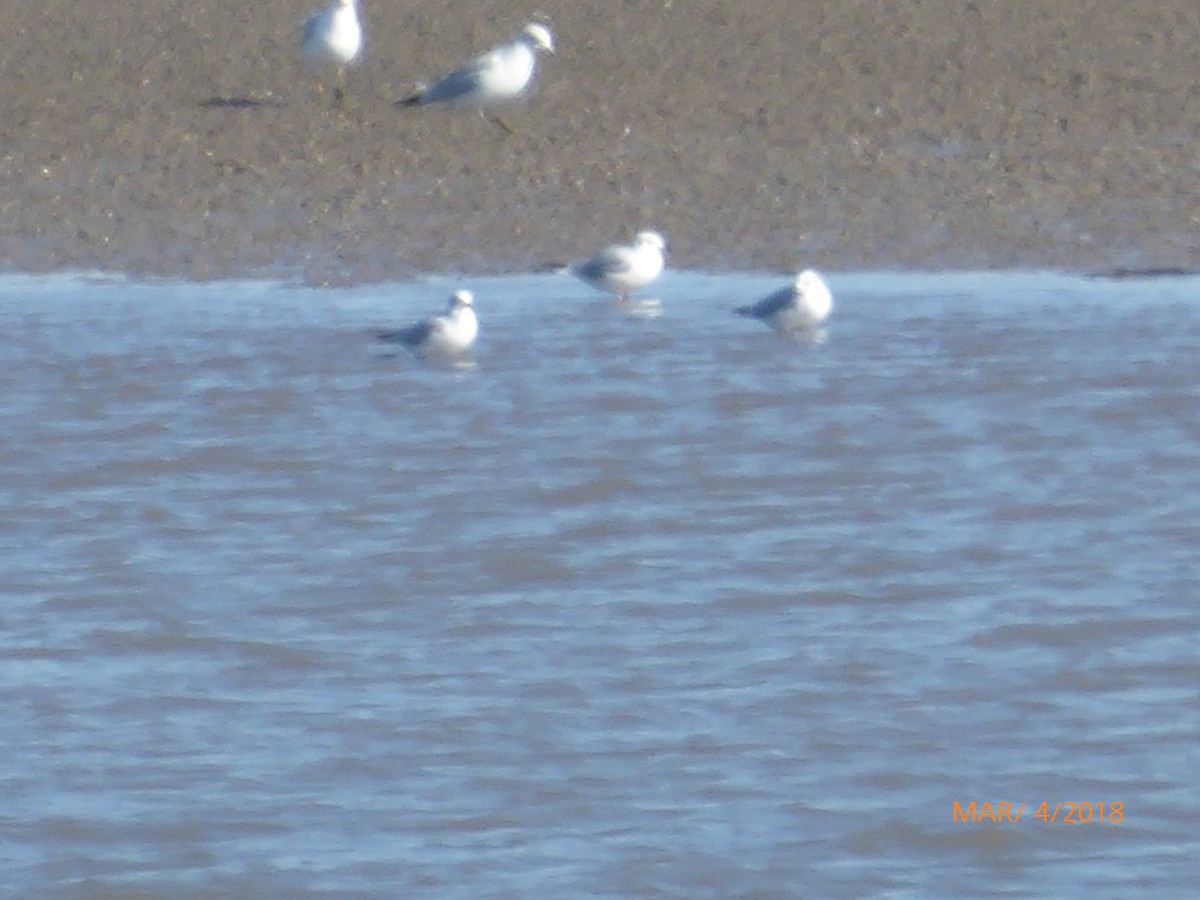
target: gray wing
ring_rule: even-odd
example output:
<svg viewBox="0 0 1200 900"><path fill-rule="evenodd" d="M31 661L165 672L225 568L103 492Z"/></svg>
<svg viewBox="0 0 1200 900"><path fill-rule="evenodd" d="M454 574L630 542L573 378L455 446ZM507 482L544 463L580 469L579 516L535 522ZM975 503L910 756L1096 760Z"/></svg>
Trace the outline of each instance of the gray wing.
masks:
<svg viewBox="0 0 1200 900"><path fill-rule="evenodd" d="M419 103L429 103L443 101L452 101L469 95L478 90L482 83L482 76L489 66L491 54L486 54L467 63L458 69L446 75L419 95Z"/></svg>
<svg viewBox="0 0 1200 900"><path fill-rule="evenodd" d="M303 24L303 31L301 41L301 46L307 46L314 37L319 25L321 17L323 13L319 11L311 14L306 18Z"/></svg>
<svg viewBox="0 0 1200 900"><path fill-rule="evenodd" d="M622 251L618 248L605 248L590 259L576 265L573 270L577 276L587 280L594 280L627 272L631 269L631 261L628 253Z"/></svg>
<svg viewBox="0 0 1200 900"><path fill-rule="evenodd" d="M377 332L377 338L381 341L402 344L411 347L417 347L423 344L428 338L433 329L432 320L426 320L404 329L392 331L385 331Z"/></svg>
<svg viewBox="0 0 1200 900"><path fill-rule="evenodd" d="M762 319L769 318L794 303L795 297L794 287L789 286L776 291L754 304L738 308L736 312L741 315L754 317Z"/></svg>

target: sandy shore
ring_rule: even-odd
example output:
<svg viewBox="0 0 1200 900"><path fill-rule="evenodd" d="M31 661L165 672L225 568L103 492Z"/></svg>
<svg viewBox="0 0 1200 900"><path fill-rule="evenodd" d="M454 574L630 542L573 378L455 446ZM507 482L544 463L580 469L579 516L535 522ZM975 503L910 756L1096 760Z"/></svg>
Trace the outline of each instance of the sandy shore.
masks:
<svg viewBox="0 0 1200 900"><path fill-rule="evenodd" d="M1038 6L995 0L949 3L908 0L543 0L526 12L499 1L412 3L360 0L368 41L363 62L350 73L345 108L335 111L297 58L299 24L315 2L10 0L0 89L0 266L31 271L82 267L201 278L264 274L336 282L399 278L417 271L514 271L587 254L598 244L653 226L669 237L671 265L708 269L1049 267L1073 269L1200 267L1200 93L1196 73L1200 7L1194 0L1065 1ZM504 113L513 136L469 111L395 108L417 83L515 33L536 11L553 27L560 55L543 61L529 101Z"/></svg>

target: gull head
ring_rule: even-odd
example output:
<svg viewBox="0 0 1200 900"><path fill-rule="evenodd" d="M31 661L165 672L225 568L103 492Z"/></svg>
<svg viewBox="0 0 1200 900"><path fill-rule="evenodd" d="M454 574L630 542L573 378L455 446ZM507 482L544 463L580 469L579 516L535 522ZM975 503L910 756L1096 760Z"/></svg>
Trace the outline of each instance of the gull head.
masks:
<svg viewBox="0 0 1200 900"><path fill-rule="evenodd" d="M824 282L818 273L811 269L806 269L798 273L795 282L795 287L798 292L804 294L812 294L829 293L828 289Z"/></svg>
<svg viewBox="0 0 1200 900"><path fill-rule="evenodd" d="M460 307L473 307L473 295L469 290L463 289L455 291L452 295L450 301L450 310Z"/></svg>
<svg viewBox="0 0 1200 900"><path fill-rule="evenodd" d="M815 321L820 321L827 317L832 308L833 300L831 291L818 273L810 268L802 271L797 275L794 288L797 295L802 301Z"/></svg>
<svg viewBox="0 0 1200 900"><path fill-rule="evenodd" d="M522 40L536 50L540 49L552 55L555 54L552 36L548 28L540 24L530 23L523 29L520 36Z"/></svg>
<svg viewBox="0 0 1200 900"><path fill-rule="evenodd" d="M662 235L655 231L649 230L639 232L635 237L634 244L639 247L646 246L652 246L661 252L666 250L666 243Z"/></svg>

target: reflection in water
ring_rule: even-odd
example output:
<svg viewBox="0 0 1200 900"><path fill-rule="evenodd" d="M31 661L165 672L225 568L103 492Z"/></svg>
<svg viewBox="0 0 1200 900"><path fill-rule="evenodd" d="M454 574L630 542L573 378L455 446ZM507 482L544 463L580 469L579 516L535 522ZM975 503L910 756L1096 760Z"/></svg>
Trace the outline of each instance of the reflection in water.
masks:
<svg viewBox="0 0 1200 900"><path fill-rule="evenodd" d="M663 307L662 301L654 298L643 298L634 296L613 301L615 308L631 318L644 318L649 319L662 317Z"/></svg>
<svg viewBox="0 0 1200 900"><path fill-rule="evenodd" d="M822 345L828 340L828 329L821 326L813 327L792 329L780 331L774 333L783 340L799 345Z"/></svg>

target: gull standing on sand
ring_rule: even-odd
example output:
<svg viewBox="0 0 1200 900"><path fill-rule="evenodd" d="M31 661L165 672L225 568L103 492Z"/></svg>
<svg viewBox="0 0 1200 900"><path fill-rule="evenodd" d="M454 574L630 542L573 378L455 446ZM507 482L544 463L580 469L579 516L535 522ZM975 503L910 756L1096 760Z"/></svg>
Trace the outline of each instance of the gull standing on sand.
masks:
<svg viewBox="0 0 1200 900"><path fill-rule="evenodd" d="M740 315L759 319L780 333L793 333L811 331L826 319L832 308L833 300L831 292L819 274L813 270L807 269L797 275L793 284L775 291L755 304L738 308L734 311Z"/></svg>
<svg viewBox="0 0 1200 900"><path fill-rule="evenodd" d="M379 340L404 344L423 357L435 357L446 358L460 355L472 346L478 334L478 322L473 306L473 296L470 291L461 289L454 292L450 299L445 313L425 320L399 331L378 333Z"/></svg>
<svg viewBox="0 0 1200 900"><path fill-rule="evenodd" d="M428 88L424 88L402 102L403 106L416 106L442 102L453 105L482 107L515 99L523 94L532 80L538 50L554 54L553 38L549 29L542 25L534 23L526 26L514 40L477 57L442 78ZM500 122L508 131L512 130Z"/></svg>
<svg viewBox="0 0 1200 900"><path fill-rule="evenodd" d="M602 292L617 296L618 302L624 302L632 292L654 281L662 272L664 264L665 239L657 232L648 230L637 233L632 245L612 245L600 251L588 260L572 265L569 272Z"/></svg>
<svg viewBox="0 0 1200 900"><path fill-rule="evenodd" d="M357 12L356 0L332 0L327 8L313 13L304 21L301 43L301 51L306 61L312 65L322 67L331 65L336 67L334 106L340 106L343 98L343 87L345 68L357 58L362 48L362 31Z"/></svg>

